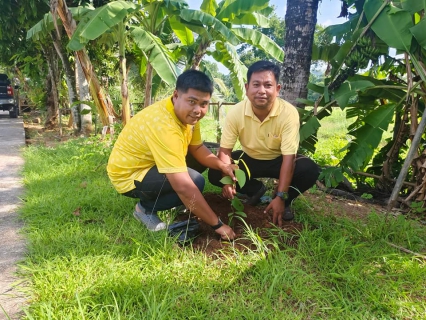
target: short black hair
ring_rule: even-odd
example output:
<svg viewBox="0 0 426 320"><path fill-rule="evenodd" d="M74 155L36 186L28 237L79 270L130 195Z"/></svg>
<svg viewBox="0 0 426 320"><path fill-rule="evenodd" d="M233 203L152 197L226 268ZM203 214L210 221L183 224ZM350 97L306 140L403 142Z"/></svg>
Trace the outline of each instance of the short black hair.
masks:
<svg viewBox="0 0 426 320"><path fill-rule="evenodd" d="M178 76L176 84L176 90L186 93L190 89L194 89L202 92L206 92L212 95L213 91L213 83L211 79L204 73L200 71L191 69L184 72Z"/></svg>
<svg viewBox="0 0 426 320"><path fill-rule="evenodd" d="M271 71L274 75L276 82L279 83L280 71L280 67L277 65L269 61L263 60L261 60L254 63L248 68L247 75L247 83L249 83L252 75L254 73L264 71Z"/></svg>

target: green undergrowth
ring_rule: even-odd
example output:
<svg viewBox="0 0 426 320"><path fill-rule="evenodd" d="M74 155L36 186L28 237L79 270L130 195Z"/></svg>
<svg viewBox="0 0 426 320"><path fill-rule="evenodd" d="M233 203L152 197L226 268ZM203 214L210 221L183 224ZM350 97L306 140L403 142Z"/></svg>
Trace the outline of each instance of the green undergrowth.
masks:
<svg viewBox="0 0 426 320"><path fill-rule="evenodd" d="M425 260L414 254L408 254L392 247L389 243L420 253L426 251L425 228L403 218L389 217L386 221L383 215L372 212L368 219L354 221L311 210L314 206L305 200L294 203L297 210L296 220L304 226L296 235L272 228L268 240L261 239L256 231L248 227L244 236L252 240L256 248L242 252L232 248L210 256L189 247L180 247L164 232L150 233L132 217L135 200L116 194L105 173L110 148L107 143L94 139L69 141L54 148L30 147L24 150L25 164L23 174L26 191L22 203L21 216L26 226L23 232L28 242L28 254L19 267L19 274L27 283L28 306L23 319L369 319L424 319L426 312L426 275Z"/></svg>

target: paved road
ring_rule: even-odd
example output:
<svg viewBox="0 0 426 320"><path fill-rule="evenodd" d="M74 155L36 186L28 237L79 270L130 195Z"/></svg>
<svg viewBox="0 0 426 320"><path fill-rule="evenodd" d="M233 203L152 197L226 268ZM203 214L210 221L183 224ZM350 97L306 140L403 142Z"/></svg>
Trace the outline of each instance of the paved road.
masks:
<svg viewBox="0 0 426 320"><path fill-rule="evenodd" d="M22 306L25 302L24 296L15 284L19 279L15 276L16 268L16 263L22 259L25 253L25 243L19 231L22 226L22 222L18 220L17 210L18 210L23 189L20 172L24 162L21 156L21 150L25 145L25 139L22 118L14 119L10 119L8 113L0 111L0 320L7 319L20 319Z"/></svg>

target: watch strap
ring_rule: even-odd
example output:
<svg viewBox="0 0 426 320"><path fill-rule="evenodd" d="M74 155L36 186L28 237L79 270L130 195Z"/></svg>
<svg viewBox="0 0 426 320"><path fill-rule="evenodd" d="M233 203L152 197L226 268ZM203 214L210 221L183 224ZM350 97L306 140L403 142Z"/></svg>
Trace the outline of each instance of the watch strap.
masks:
<svg viewBox="0 0 426 320"><path fill-rule="evenodd" d="M218 218L218 224L212 226L210 227L214 230L217 230L218 229L224 225L220 218Z"/></svg>
<svg viewBox="0 0 426 320"><path fill-rule="evenodd" d="M276 196L280 198L284 201L284 200L288 199L288 192L276 192Z"/></svg>

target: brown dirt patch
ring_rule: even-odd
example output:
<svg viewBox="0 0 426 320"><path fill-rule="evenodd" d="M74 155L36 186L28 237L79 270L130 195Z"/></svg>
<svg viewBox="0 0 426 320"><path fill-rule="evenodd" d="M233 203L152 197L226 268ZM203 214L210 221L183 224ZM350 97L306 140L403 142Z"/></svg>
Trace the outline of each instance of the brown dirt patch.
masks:
<svg viewBox="0 0 426 320"><path fill-rule="evenodd" d="M307 205L302 205L304 214L308 213L324 215L333 215L358 220L363 220L372 212L382 213L386 211L380 206L336 197L324 193L320 191L316 191L312 193L308 191L295 200ZM258 234L264 240L273 237L280 237L284 242L282 243L291 246L296 244L298 236L298 232L304 228L303 224L296 221L284 221L281 228L272 224L272 213L264 214L265 205L253 206L245 205L244 210L248 217L244 219L246 224ZM233 227L234 231L240 236L233 242L221 241L219 235L206 224L200 223L202 234L193 241L192 246L195 250L203 251L209 255L215 255L235 249L242 251L250 249L257 249L253 241L243 232L246 228L243 222L234 218L235 225ZM231 210L230 202L219 194L207 193L205 196L206 200L214 211L221 219L224 223L228 223L228 214ZM282 237L282 231L290 236Z"/></svg>
<svg viewBox="0 0 426 320"><path fill-rule="evenodd" d="M40 115L36 112L32 112L24 114L23 119L25 135L25 139L26 145L41 145L49 147L53 147L60 143L68 140L74 136L74 133L72 129L64 125L61 128L49 129L44 128Z"/></svg>

